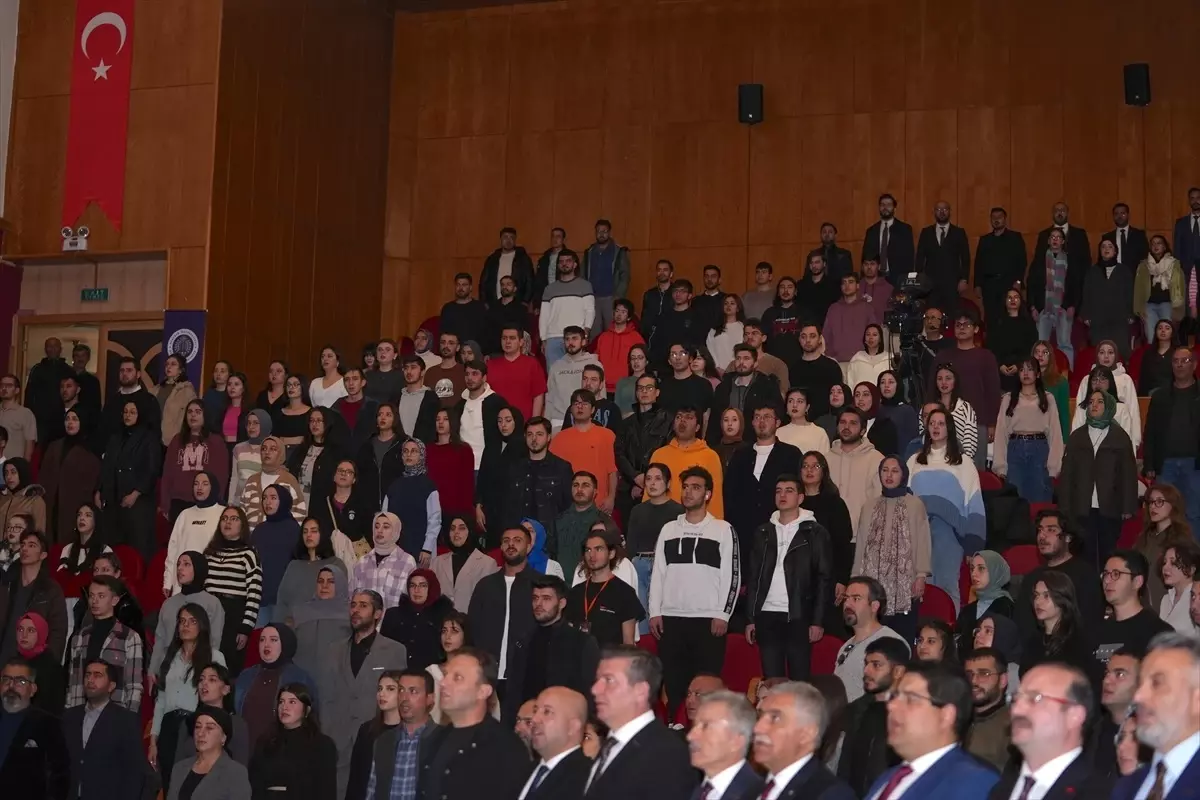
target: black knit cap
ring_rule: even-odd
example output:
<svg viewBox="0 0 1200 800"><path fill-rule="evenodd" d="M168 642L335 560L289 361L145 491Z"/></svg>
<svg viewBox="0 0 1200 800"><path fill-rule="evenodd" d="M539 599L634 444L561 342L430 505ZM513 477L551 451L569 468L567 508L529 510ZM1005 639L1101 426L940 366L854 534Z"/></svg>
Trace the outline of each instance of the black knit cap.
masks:
<svg viewBox="0 0 1200 800"><path fill-rule="evenodd" d="M230 714L222 709L209 705L202 704L197 706L193 719L197 719L201 716L207 716L214 720L222 730L226 737L226 747L229 747L233 734L233 727L232 718Z"/></svg>

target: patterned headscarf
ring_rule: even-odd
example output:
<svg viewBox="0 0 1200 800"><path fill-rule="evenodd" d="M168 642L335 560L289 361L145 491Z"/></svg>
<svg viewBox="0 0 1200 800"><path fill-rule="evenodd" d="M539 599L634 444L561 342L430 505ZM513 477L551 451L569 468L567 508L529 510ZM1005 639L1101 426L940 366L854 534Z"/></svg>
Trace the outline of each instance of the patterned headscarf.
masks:
<svg viewBox="0 0 1200 800"><path fill-rule="evenodd" d="M418 439L409 436L401 445L401 448L411 442L415 444L419 450L419 463L415 465L404 464L403 469L403 477L412 477L426 474L427 469L426 452L426 445Z"/></svg>

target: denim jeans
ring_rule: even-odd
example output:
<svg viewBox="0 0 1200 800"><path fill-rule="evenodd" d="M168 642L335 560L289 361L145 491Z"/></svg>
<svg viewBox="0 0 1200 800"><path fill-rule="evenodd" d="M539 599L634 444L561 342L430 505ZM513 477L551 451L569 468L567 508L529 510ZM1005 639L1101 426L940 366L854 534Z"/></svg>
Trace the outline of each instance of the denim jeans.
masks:
<svg viewBox="0 0 1200 800"><path fill-rule="evenodd" d="M1043 503L1051 501L1052 491L1047 465L1049 450L1048 439L1009 439L1007 443L1008 482L1016 487L1020 496L1030 503Z"/></svg>
<svg viewBox="0 0 1200 800"><path fill-rule="evenodd" d="M959 575L964 556L963 546L954 529L949 523L937 516L929 515L932 545L931 562L933 575L930 582L942 589L951 597L957 614L961 607L959 585Z"/></svg>
<svg viewBox="0 0 1200 800"><path fill-rule="evenodd" d="M640 634L644 636L649 634L649 620L648 597L653 564L653 557L634 556L632 561L638 580L638 597L647 613L646 618L639 623L638 630Z"/></svg>
<svg viewBox="0 0 1200 800"><path fill-rule="evenodd" d="M557 337L547 338L544 342L547 369L558 360L564 356L566 353L563 337Z"/></svg>
<svg viewBox="0 0 1200 800"><path fill-rule="evenodd" d="M1172 307L1169 301L1162 303L1147 303L1143 317L1144 326L1147 342L1154 343L1154 330L1158 322L1166 320L1171 322L1172 316Z"/></svg>
<svg viewBox="0 0 1200 800"><path fill-rule="evenodd" d="M1052 329L1056 336L1056 345L1066 356L1071 366L1074 367L1074 350L1071 340L1072 322L1073 318L1068 318L1066 310L1060 309L1054 310L1047 310L1040 313L1037 320L1037 327L1039 339L1049 341Z"/></svg>
<svg viewBox="0 0 1200 800"><path fill-rule="evenodd" d="M1183 496L1186 506L1186 515L1194 536L1200 541L1200 471L1195 468L1196 459L1188 457L1186 458L1169 458L1164 460L1162 471L1158 476L1159 480L1175 487Z"/></svg>

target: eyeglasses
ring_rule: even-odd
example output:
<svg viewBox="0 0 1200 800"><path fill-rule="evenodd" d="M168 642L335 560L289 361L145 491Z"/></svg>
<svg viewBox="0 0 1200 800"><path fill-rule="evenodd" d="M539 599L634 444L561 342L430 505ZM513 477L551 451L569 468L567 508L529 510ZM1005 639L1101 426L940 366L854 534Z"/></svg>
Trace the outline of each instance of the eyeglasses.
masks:
<svg viewBox="0 0 1200 800"><path fill-rule="evenodd" d="M853 651L857 645L857 642L852 641L847 644L839 655L836 663L838 667L842 666Z"/></svg>
<svg viewBox="0 0 1200 800"><path fill-rule="evenodd" d="M33 684L35 682L32 678L24 676L12 676L0 675L0 686L12 685L18 688L24 688Z"/></svg>
<svg viewBox="0 0 1200 800"><path fill-rule="evenodd" d="M882 694L883 701L889 703L895 700L902 701L905 705L912 706L920 702L927 702L932 706L936 708L944 707L947 704L936 701L930 696L910 691L891 690Z"/></svg>
<svg viewBox="0 0 1200 800"><path fill-rule="evenodd" d="M1157 508L1159 508L1167 504L1166 498L1159 497L1147 501L1150 506Z"/></svg>
<svg viewBox="0 0 1200 800"><path fill-rule="evenodd" d="M1126 570L1117 570L1103 570L1099 573L1102 580L1113 581L1119 580L1121 575L1128 575L1132 577L1133 573Z"/></svg>
<svg viewBox="0 0 1200 800"><path fill-rule="evenodd" d="M341 476L354 476L356 472L352 469L341 468L336 470L335 469L335 474Z"/></svg>
<svg viewBox="0 0 1200 800"><path fill-rule="evenodd" d="M1037 706L1042 704L1047 701L1053 702L1063 706L1072 706L1078 704L1068 699L1054 696L1039 692L1016 691L1008 693L1007 698L1009 705L1014 705L1019 699L1033 706Z"/></svg>

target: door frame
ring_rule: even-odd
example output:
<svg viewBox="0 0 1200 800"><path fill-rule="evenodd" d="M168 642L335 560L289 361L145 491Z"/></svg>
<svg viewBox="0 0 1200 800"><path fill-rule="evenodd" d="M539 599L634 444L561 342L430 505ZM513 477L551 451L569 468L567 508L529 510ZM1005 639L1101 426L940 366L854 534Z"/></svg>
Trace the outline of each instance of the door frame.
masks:
<svg viewBox="0 0 1200 800"><path fill-rule="evenodd" d="M117 328L124 330L151 330L164 327L164 315L151 312L112 312L103 314L81 314L15 315L13 323L13 336L9 363L14 365L13 372L24 379L32 365L24 364L24 345L26 328L47 325L91 325L99 328L99 352L94 354L99 359L103 359L107 350L110 329ZM98 360L97 377L100 383L101 397L105 397L106 369L103 360ZM143 374L143 383L148 378Z"/></svg>

